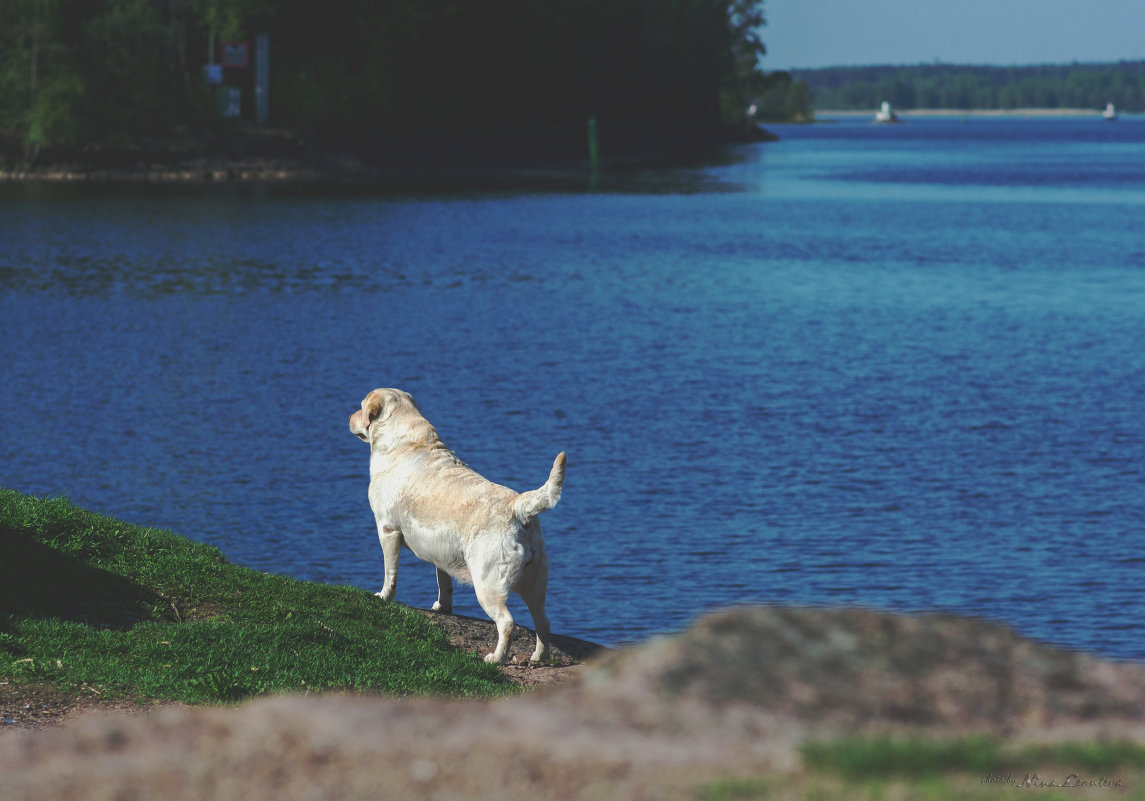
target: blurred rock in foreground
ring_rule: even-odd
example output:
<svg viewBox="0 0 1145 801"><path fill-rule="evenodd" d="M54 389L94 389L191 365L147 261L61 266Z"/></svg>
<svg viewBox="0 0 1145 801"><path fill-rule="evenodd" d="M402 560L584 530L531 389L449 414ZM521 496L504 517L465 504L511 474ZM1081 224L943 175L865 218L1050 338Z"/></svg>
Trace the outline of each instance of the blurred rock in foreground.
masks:
<svg viewBox="0 0 1145 801"><path fill-rule="evenodd" d="M942 615L906 616L856 609L742 608L711 614L678 636L661 638L635 648L614 652L597 661L585 680L589 686L647 688L662 698L696 698L718 706L745 704L822 727L847 731L903 727L985 731L998 734L1109 721L1145 722L1145 666L1109 663L1079 652L1057 649L1025 639L1008 627L976 619Z"/></svg>

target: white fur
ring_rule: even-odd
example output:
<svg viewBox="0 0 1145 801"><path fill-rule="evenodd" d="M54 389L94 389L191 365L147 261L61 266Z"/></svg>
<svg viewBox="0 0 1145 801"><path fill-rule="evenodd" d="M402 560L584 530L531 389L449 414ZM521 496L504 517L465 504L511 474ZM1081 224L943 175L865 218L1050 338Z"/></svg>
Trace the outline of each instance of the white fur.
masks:
<svg viewBox="0 0 1145 801"><path fill-rule="evenodd" d="M385 584L377 596L390 601L395 595L400 551L403 546L437 567L438 598L432 609L445 613L452 611L453 578L474 586L479 603L498 627L498 641L495 650L484 658L488 662L504 663L514 620L505 604L510 590L519 594L528 606L538 636L532 662L549 658L549 623L544 611L549 566L537 515L559 502L565 467L565 453L557 455L547 482L539 488L522 494L488 481L459 461L424 418L410 394L396 389L375 389L362 401L361 409L349 416L350 431L371 445L369 499L376 521L385 564Z"/></svg>

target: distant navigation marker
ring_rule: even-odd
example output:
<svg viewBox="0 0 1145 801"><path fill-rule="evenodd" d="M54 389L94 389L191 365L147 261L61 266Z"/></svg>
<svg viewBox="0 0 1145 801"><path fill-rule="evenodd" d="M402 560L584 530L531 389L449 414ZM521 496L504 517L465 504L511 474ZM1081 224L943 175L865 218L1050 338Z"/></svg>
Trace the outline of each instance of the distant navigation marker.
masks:
<svg viewBox="0 0 1145 801"><path fill-rule="evenodd" d="M879 123L896 123L901 121L893 111L889 102L882 102L880 110L875 114L874 122Z"/></svg>

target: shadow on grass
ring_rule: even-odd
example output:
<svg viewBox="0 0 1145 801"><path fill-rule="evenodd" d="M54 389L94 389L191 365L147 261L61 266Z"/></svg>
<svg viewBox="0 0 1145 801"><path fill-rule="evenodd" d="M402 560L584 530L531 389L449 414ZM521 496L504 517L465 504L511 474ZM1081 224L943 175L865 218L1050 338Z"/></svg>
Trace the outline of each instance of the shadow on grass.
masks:
<svg viewBox="0 0 1145 801"><path fill-rule="evenodd" d="M161 608L164 602L159 595L120 576L90 565L41 543L29 536L0 528L0 633L9 628L11 618L54 618L86 624L96 628L127 630L141 620L155 617L153 610Z"/></svg>

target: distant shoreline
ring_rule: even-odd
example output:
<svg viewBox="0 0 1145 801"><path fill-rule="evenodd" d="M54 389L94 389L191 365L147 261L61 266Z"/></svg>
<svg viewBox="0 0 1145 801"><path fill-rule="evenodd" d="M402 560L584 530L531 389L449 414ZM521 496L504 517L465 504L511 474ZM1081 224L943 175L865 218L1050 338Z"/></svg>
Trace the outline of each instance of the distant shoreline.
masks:
<svg viewBox="0 0 1145 801"><path fill-rule="evenodd" d="M917 109L903 110L895 109L895 114L901 118L910 117L960 117L964 116L987 117L1087 117L1102 118L1102 111L1086 108L1065 108L1061 109L1045 108L1021 108L1019 109ZM816 117L875 117L875 109L867 110L815 110Z"/></svg>

